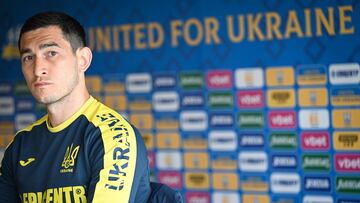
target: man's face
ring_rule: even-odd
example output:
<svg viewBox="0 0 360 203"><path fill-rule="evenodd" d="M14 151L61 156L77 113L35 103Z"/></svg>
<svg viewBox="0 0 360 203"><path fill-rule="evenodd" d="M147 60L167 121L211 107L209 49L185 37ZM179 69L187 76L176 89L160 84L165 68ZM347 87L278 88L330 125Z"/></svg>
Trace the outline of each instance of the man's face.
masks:
<svg viewBox="0 0 360 203"><path fill-rule="evenodd" d="M22 71L26 80L28 87L35 98L40 102L46 104L52 104L65 98L73 92L74 88L78 85L79 77L78 64L76 54L74 53L70 44L64 37L60 28L56 26L49 26L24 33L20 41L20 51L21 55Z"/></svg>

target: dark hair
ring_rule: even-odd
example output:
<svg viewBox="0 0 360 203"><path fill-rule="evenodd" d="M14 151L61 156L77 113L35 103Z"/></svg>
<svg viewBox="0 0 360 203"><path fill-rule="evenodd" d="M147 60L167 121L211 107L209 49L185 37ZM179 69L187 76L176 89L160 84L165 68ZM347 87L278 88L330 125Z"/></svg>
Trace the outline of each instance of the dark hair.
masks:
<svg viewBox="0 0 360 203"><path fill-rule="evenodd" d="M39 13L34 15L26 20L21 29L18 42L18 47L20 50L20 41L23 34L27 32L35 30L39 28L44 28L50 26L58 26L62 31L64 37L70 44L74 52L79 48L86 46L86 41L84 28L82 26L77 20L70 16L64 13L60 12L45 12Z"/></svg>

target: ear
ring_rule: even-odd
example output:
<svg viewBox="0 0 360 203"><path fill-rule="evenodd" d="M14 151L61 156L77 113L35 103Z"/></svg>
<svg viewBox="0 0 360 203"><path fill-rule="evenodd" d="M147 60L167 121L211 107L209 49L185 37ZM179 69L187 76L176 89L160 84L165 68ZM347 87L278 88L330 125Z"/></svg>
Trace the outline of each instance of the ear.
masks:
<svg viewBox="0 0 360 203"><path fill-rule="evenodd" d="M78 65L79 69L81 72L85 72L87 70L91 63L92 59L92 52L90 48L86 47L82 47L77 50L76 53L78 60Z"/></svg>

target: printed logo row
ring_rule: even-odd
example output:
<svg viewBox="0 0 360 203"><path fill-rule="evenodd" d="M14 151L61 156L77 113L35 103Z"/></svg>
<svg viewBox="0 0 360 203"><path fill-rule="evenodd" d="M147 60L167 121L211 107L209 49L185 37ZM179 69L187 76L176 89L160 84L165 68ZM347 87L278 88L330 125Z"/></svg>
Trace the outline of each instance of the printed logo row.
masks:
<svg viewBox="0 0 360 203"><path fill-rule="evenodd" d="M269 193L287 195L296 195L303 191L311 193L312 192L323 192L324 194L328 194L334 192L338 194L351 195L360 194L360 176L345 176L341 175L335 176L333 180L327 176L305 176L301 179L300 174L289 172L274 172L270 174L269 181L266 177L260 176L249 176L239 177L239 175L235 173L231 173L215 172L210 174L205 172L185 172L182 176L180 172L170 172L160 171L158 174L158 181L166 184L173 188L185 188L188 190L207 190L212 189L216 191L222 190L229 191L256 192L259 193Z"/></svg>
<svg viewBox="0 0 360 203"><path fill-rule="evenodd" d="M153 152L148 152L149 165L152 169L156 166L157 170L180 170L184 168L188 170L196 169L197 170L206 170L210 168L216 170L221 170L236 171L238 168L241 172L250 173L262 173L268 171L270 165L272 170L284 169L294 170L298 169L298 165L301 164L301 169L305 172L324 172L328 173L332 168L331 158L333 158L333 163L335 171L341 173L360 173L360 153L334 154L333 157L327 154L316 153L312 154L306 153L302 155L300 163L297 156L292 154L275 154L269 155L263 151L242 151L237 154L210 154L206 152L186 152L159 150L155 156Z"/></svg>

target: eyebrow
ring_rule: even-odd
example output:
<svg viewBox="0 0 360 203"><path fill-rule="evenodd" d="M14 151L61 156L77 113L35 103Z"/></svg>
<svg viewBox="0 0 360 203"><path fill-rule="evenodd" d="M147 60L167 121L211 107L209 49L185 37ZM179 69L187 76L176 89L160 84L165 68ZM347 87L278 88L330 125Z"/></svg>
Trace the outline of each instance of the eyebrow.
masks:
<svg viewBox="0 0 360 203"><path fill-rule="evenodd" d="M39 46L40 50L43 49L50 47L56 46L54 47L60 47L57 43L53 42L49 42L49 43L40 44ZM26 53L30 53L33 51L29 48L25 48L20 50L20 55L22 55Z"/></svg>

